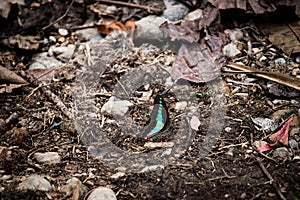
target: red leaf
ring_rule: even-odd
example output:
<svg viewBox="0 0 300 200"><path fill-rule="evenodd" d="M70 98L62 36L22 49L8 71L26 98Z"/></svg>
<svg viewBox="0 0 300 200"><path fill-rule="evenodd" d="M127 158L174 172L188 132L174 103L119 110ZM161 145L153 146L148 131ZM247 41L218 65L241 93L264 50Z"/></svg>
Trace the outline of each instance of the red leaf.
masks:
<svg viewBox="0 0 300 200"><path fill-rule="evenodd" d="M280 130L270 136L269 138L271 142L269 144L270 146L274 146L275 145L279 142L286 146L288 146L288 134L290 125L294 118L294 115L292 115L285 123Z"/></svg>

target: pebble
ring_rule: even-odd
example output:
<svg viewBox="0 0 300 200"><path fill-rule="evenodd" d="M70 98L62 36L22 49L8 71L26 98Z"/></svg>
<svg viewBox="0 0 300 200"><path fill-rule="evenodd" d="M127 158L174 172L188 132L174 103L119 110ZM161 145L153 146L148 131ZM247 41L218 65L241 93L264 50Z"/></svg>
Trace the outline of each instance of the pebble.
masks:
<svg viewBox="0 0 300 200"><path fill-rule="evenodd" d="M78 38L81 38L85 40L86 41L88 41L95 37L95 36L99 36L98 32L96 28L85 28L87 29L78 30L74 33L80 37Z"/></svg>
<svg viewBox="0 0 300 200"><path fill-rule="evenodd" d="M59 154L56 152L46 152L44 153L36 153L33 155L33 159L34 158L40 163L49 164L47 165L57 164L61 162L61 158Z"/></svg>
<svg viewBox="0 0 300 200"><path fill-rule="evenodd" d="M187 101L179 101L181 102L176 102L175 109L178 110L185 110L185 109L187 105Z"/></svg>
<svg viewBox="0 0 300 200"><path fill-rule="evenodd" d="M199 125L200 127L201 123L198 117L194 116L193 115L190 121L190 125L192 129L198 131L199 129Z"/></svg>
<svg viewBox="0 0 300 200"><path fill-rule="evenodd" d="M289 141L289 145L291 148L291 149L295 150L299 150L299 145L297 141L293 139L290 139Z"/></svg>
<svg viewBox="0 0 300 200"><path fill-rule="evenodd" d="M54 36L49 36L49 40L53 42L54 43L56 43L57 40L56 39Z"/></svg>
<svg viewBox="0 0 300 200"><path fill-rule="evenodd" d="M297 62L295 63L300 63L300 55L298 56L297 56L295 60Z"/></svg>
<svg viewBox="0 0 300 200"><path fill-rule="evenodd" d="M286 64L286 60L283 58L278 58L274 60L274 63L281 64Z"/></svg>
<svg viewBox="0 0 300 200"><path fill-rule="evenodd" d="M231 127L226 127L224 130L225 132L230 133L232 129Z"/></svg>
<svg viewBox="0 0 300 200"><path fill-rule="evenodd" d="M253 123L261 127L263 131L264 130L272 130L277 127L276 126L276 125L274 120L267 118L262 118L258 117L256 118L251 118Z"/></svg>
<svg viewBox="0 0 300 200"><path fill-rule="evenodd" d="M58 33L62 36L67 36L68 34L68 30L63 28L59 28L58 31Z"/></svg>
<svg viewBox="0 0 300 200"><path fill-rule="evenodd" d="M243 32L239 30L235 30L231 32L229 36L231 41L241 41L243 38Z"/></svg>
<svg viewBox="0 0 300 200"><path fill-rule="evenodd" d="M59 61L53 57L49 57L47 52L42 52L44 53L35 54L32 59L34 61L29 67L29 69L38 69L36 68L43 69L58 66L62 65L63 63Z"/></svg>
<svg viewBox="0 0 300 200"><path fill-rule="evenodd" d="M59 59L65 61L63 62L67 62L72 56L75 50L75 45L73 44L69 44L68 46L64 47L57 47L53 46L49 48L48 53L50 56L57 55L57 59L58 57Z"/></svg>
<svg viewBox="0 0 300 200"><path fill-rule="evenodd" d="M71 196L72 195L73 197L77 195L79 195L80 199L88 192L88 190L87 186L83 185L79 179L74 177L70 179L65 183L67 184L63 186L62 189L63 192L66 193L67 196ZM76 198L71 198L74 199ZM78 193L79 191L79 194Z"/></svg>
<svg viewBox="0 0 300 200"><path fill-rule="evenodd" d="M51 186L50 182L43 177L39 175L30 175L26 180L21 183L20 184L18 188L22 190L36 190L48 192L51 188Z"/></svg>
<svg viewBox="0 0 300 200"><path fill-rule="evenodd" d="M58 42L63 43L65 40L65 38L63 37L59 37L58 40Z"/></svg>
<svg viewBox="0 0 300 200"><path fill-rule="evenodd" d="M115 193L109 188L101 187L99 187L92 191L92 192L87 199L88 200L117 200Z"/></svg>
<svg viewBox="0 0 300 200"><path fill-rule="evenodd" d="M151 166L147 166L140 171L142 173L144 173L154 171L161 169L165 168L164 167L163 165L149 165Z"/></svg>
<svg viewBox="0 0 300 200"><path fill-rule="evenodd" d="M171 21L176 21L182 19L183 19L184 15L185 17L189 11L188 7L187 7L183 4L177 1L173 0L164 0L164 5L165 3L166 8L163 13L162 16Z"/></svg>
<svg viewBox="0 0 300 200"><path fill-rule="evenodd" d="M278 147L280 148L276 148L273 153L273 157L278 157L278 158L283 160L288 159L290 158L288 149L285 147Z"/></svg>
<svg viewBox="0 0 300 200"><path fill-rule="evenodd" d="M267 57L265 56L261 56L259 59L260 62L263 62L267 61Z"/></svg>
<svg viewBox="0 0 300 200"><path fill-rule="evenodd" d="M130 101L124 100L120 100L117 98L113 96L102 106L101 110L101 114L112 116L123 117L127 112L129 108L129 107L133 105Z"/></svg>
<svg viewBox="0 0 300 200"><path fill-rule="evenodd" d="M240 54L241 52L238 48L237 46L238 45L232 42L228 44L223 47L223 54L228 57L232 58Z"/></svg>

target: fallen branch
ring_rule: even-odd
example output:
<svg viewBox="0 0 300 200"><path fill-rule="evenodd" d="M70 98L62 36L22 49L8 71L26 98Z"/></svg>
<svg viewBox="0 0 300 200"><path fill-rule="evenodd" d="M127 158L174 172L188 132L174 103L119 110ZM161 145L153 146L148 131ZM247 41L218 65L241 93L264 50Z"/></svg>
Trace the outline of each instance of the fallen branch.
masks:
<svg viewBox="0 0 300 200"><path fill-rule="evenodd" d="M299 91L300 91L300 79L289 75L273 72L267 72L257 69L251 67L230 62L227 66L241 71L245 73L248 73L254 76L267 79L268 80L275 82L279 84L293 88Z"/></svg>
<svg viewBox="0 0 300 200"><path fill-rule="evenodd" d="M98 2L113 4L124 6L135 8L138 8L146 10L148 12L162 12L162 10L160 9L158 9L150 7L137 4L125 2L118 1L112 0L99 0Z"/></svg>

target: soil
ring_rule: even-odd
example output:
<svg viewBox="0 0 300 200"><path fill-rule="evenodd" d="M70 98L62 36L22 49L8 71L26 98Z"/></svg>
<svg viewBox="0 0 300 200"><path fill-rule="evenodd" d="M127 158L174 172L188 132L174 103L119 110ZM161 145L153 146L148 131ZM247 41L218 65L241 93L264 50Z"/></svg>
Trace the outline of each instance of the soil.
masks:
<svg viewBox="0 0 300 200"><path fill-rule="evenodd" d="M172 141L177 135L191 134L193 138L185 149L178 149L180 155L174 159L162 158L157 153L158 159L162 159L162 167L152 171L132 170L119 175L120 168L124 167L132 169L131 163L127 163L121 158L117 159L111 158L113 164L108 164L101 156L96 159L90 150L92 146L98 148L94 143L102 136L96 133L93 140L86 139L87 132L77 128L76 125L44 91L51 90L70 111L76 113L76 97L85 105L81 98L89 92L82 91L81 95L74 96L74 87L78 86L78 74L81 66L67 65L45 86L40 87L34 83L0 95L0 119L6 119L14 113L18 115L17 119L11 122L1 136L0 145L0 171L1 175L0 199L72 199L72 195L65 194L60 188L71 178L75 176L91 191L100 186L111 188L116 194L118 199L279 199L278 190L288 199L300 199L300 176L299 157L299 150L288 147L289 157L276 157L273 150L264 153L267 157L254 152L253 142L267 137L273 131L264 131L251 120L257 117L270 118L276 113L283 111L288 113L279 114L280 123L292 114L299 115L300 103L300 96L289 97L275 95L268 90L266 81L259 79L249 83L244 81L254 76L237 73L223 72L220 78L205 84L188 83L190 88L190 94L210 92L203 96L196 96L192 104L196 106L200 124L198 132L189 128L182 133L180 122L185 122L181 112L175 109L176 103L180 101L180 95L175 91L180 90L180 83L175 86L163 97L167 104L173 131L171 135L149 141L160 143ZM95 99L95 116L91 122L83 118L80 127L89 129L92 122L116 146L126 152L150 152L161 148L148 149L144 145L148 140L138 139L121 128L120 122L111 116L101 114L100 110L112 95L119 79L130 70L138 68L143 63L153 63L160 57L159 63L167 68L173 64L165 64L166 58L174 56L172 52L160 49L145 57L139 50L125 57L120 57L101 73L98 82L89 89L98 93ZM148 125L154 97L160 91L164 91L171 87L158 83L145 84L136 89L128 99L132 104L127 114L139 126ZM248 59L248 66L256 62L264 71L275 71L281 73L292 74L294 68L288 66L294 57L288 57L280 50L275 48L276 56L270 53L275 49L263 36L258 38L251 37L251 41L257 48L261 48L269 60L263 66L256 56L245 58L241 56L237 60ZM54 188L49 192L36 191L26 191L18 189L20 183L31 174L42 174ZM62 158L60 163L52 165L38 163L32 156L37 152L58 152ZM273 60L281 56L288 61L284 64L274 64ZM7 62L18 62L25 58L18 54ZM143 94L152 94L146 101L138 101ZM299 132L289 136L299 142ZM262 164L269 173L272 179L265 174ZM15 55L14 49L8 49L11 55ZM80 199L86 199L89 193L85 193ZM10 66L20 72L20 68ZM288 88L282 88L286 91L291 92ZM13 128L15 133L8 132ZM86 117L80 113L78 117ZM249 28L249 35L253 34ZM56 123L60 125L51 126Z"/></svg>

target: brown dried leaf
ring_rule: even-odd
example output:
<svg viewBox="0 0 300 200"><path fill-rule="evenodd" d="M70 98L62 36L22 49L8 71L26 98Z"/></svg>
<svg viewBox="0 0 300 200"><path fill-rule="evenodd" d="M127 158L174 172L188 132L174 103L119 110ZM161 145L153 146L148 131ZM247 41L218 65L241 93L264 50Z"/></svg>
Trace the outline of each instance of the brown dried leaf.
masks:
<svg viewBox="0 0 300 200"><path fill-rule="evenodd" d="M27 81L23 79L23 78L11 71L1 66L0 67L0 80L6 82L11 83L26 84L27 82Z"/></svg>
<svg viewBox="0 0 300 200"><path fill-rule="evenodd" d="M204 38L201 42L202 44L195 43L188 46L183 44L180 49L177 57L173 64L173 69L171 73L172 78L176 79L181 78L197 83L202 82L207 82L212 80L216 78L220 75L220 70L226 61L223 55L220 50L223 43L222 36L218 37L214 36L207 36L206 39L211 38L205 42Z"/></svg>
<svg viewBox="0 0 300 200"><path fill-rule="evenodd" d="M288 55L292 53L299 53L300 51L300 19L299 21L285 24L263 24L258 26L265 35L269 36L269 40L276 46L281 49Z"/></svg>
<svg viewBox="0 0 300 200"><path fill-rule="evenodd" d="M208 0L211 4L215 6L216 8L225 10L226 9L240 9L248 12L252 12L256 14L263 14L268 12L272 12L276 11L279 6L295 7L295 14L299 16L300 16L300 1L298 0L290 0L292 1L281 0L274 1L260 0L261 1L253 0Z"/></svg>

